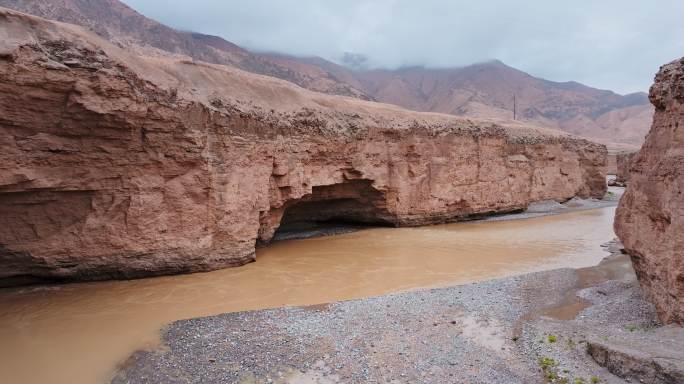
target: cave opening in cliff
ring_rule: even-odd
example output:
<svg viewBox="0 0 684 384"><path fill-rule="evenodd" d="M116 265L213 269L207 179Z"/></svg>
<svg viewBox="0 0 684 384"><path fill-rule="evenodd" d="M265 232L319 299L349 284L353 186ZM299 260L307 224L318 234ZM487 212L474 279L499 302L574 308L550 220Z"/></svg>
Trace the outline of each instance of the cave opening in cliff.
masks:
<svg viewBox="0 0 684 384"><path fill-rule="evenodd" d="M393 226L386 208L386 201L384 193L373 188L371 180L352 180L337 184L312 187L312 193L301 198L288 203L273 239L297 238L344 232L364 227L377 226Z"/></svg>

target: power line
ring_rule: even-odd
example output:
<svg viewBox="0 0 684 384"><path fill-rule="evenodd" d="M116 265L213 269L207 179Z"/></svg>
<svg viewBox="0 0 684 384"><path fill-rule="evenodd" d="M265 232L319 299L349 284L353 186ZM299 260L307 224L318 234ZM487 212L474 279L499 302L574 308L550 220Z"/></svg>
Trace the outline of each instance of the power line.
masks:
<svg viewBox="0 0 684 384"><path fill-rule="evenodd" d="M517 110L516 99L516 95L514 92L513 97L513 119L516 120L517 118Z"/></svg>

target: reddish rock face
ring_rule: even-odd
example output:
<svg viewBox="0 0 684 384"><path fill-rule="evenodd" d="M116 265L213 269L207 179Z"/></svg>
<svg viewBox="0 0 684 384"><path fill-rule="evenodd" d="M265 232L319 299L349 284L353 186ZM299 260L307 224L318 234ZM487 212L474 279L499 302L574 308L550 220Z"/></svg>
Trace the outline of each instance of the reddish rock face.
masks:
<svg viewBox="0 0 684 384"><path fill-rule="evenodd" d="M650 91L650 99L656 110L652 127L642 148L631 162L628 188L620 203L616 216L615 229L631 257L640 282L653 299L662 322L684 325L684 57L661 68Z"/></svg>
<svg viewBox="0 0 684 384"><path fill-rule="evenodd" d="M625 152L616 154L616 182L622 185L626 184L628 182L630 173L630 166L636 152Z"/></svg>
<svg viewBox="0 0 684 384"><path fill-rule="evenodd" d="M296 225L303 221L336 219L394 225L416 225L456 220L467 216L524 209L532 201L550 199L561 201L577 196L602 198L604 191L606 147L558 133L513 123L467 120L445 115L411 112L392 106L310 92L280 80L249 74L230 68L163 57L133 56L78 28L0 9L0 278L34 277L66 279L108 279L206 270L239 265L254 260L256 242L269 242L281 224Z"/></svg>
<svg viewBox="0 0 684 384"><path fill-rule="evenodd" d="M616 175L617 173L617 154L613 153L612 154L609 150L607 157L607 165L606 169L608 175Z"/></svg>

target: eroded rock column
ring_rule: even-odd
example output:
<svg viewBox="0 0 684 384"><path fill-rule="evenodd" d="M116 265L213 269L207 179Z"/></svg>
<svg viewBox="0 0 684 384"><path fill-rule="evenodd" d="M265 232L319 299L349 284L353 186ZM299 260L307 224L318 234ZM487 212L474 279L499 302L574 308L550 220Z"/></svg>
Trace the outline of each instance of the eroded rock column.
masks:
<svg viewBox="0 0 684 384"><path fill-rule="evenodd" d="M615 229L632 259L639 281L655 303L661 322L684 325L684 57L666 65L661 68L650 91L650 100L656 108L653 124L643 147L631 162L629 184L617 210Z"/></svg>

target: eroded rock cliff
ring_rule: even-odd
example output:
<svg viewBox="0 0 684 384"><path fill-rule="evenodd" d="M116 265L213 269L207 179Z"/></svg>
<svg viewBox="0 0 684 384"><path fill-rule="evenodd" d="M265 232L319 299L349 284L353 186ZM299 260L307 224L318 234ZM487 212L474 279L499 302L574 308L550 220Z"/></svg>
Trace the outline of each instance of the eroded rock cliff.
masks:
<svg viewBox="0 0 684 384"><path fill-rule="evenodd" d="M624 152L616 154L616 177L615 181L620 185L624 186L629 180L630 170L631 163L636 153L637 152Z"/></svg>
<svg viewBox="0 0 684 384"><path fill-rule="evenodd" d="M631 162L628 188L621 200L616 216L615 229L631 257L641 285L647 290L655 304L661 320L665 323L676 323L684 326L684 146L684 57L660 68L650 92L650 99L656 110L652 127L642 148Z"/></svg>
<svg viewBox="0 0 684 384"><path fill-rule="evenodd" d="M415 225L450 221L469 216L523 209L532 201L551 199L562 201L576 196L603 197L606 147L552 131L512 123L461 119L445 115L412 112L388 105L310 92L283 81L220 66L165 57L136 57L77 27L0 9L0 279L23 277L70 279L122 278L205 270L238 265L254 260L256 243L270 241L281 224L294 226L304 221L340 220L398 225Z"/></svg>

